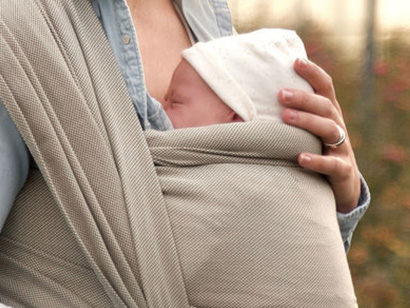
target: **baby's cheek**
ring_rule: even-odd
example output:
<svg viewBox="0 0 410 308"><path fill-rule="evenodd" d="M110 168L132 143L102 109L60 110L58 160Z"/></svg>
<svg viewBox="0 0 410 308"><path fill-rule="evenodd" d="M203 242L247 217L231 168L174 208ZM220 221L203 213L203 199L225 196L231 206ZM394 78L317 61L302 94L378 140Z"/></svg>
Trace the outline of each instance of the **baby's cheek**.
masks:
<svg viewBox="0 0 410 308"><path fill-rule="evenodd" d="M177 120L174 114L174 113L171 108L164 108L164 109L168 116L174 128L176 128L177 123L176 119Z"/></svg>
<svg viewBox="0 0 410 308"><path fill-rule="evenodd" d="M195 114L188 114L184 108L177 107L179 108L170 108L168 115L175 129L180 128L184 128L197 126L194 117L195 119Z"/></svg>

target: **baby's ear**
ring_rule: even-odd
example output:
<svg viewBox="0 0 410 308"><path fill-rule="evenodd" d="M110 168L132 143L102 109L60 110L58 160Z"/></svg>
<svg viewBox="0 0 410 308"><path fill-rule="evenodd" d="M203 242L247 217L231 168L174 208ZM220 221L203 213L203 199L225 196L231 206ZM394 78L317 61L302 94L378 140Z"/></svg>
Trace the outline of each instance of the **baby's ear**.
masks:
<svg viewBox="0 0 410 308"><path fill-rule="evenodd" d="M232 110L229 115L231 122L244 122L244 121L236 112Z"/></svg>

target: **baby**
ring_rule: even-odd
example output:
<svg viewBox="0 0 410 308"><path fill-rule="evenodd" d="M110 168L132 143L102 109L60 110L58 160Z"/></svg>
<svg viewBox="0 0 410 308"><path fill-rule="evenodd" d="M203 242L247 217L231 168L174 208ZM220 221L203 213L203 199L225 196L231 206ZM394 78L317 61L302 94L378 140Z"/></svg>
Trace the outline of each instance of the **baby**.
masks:
<svg viewBox="0 0 410 308"><path fill-rule="evenodd" d="M261 120L275 120L280 121L282 108L277 99L279 90L283 88L293 88L313 92L309 84L294 71L293 64L296 59L307 57L302 41L294 31L278 29L264 29L250 33L234 36L226 37L205 43L199 43L186 50L182 54L182 59L175 71L165 98L164 108L172 123L175 128L193 127L234 122Z"/></svg>
<svg viewBox="0 0 410 308"><path fill-rule="evenodd" d="M282 108L277 99L279 90L287 87L313 91L309 84L294 72L293 65L296 58L307 57L302 42L293 31L270 29L196 44L183 52L181 62L175 71L166 96L164 107L175 129L167 131L146 130L145 135L155 166L166 207L190 305L194 307L214 307L237 308L261 307L350 308L357 306L352 282L336 216L336 208L333 192L328 183L321 175L304 170L297 164L297 157L301 152L322 153L322 142L310 133L281 122Z"/></svg>

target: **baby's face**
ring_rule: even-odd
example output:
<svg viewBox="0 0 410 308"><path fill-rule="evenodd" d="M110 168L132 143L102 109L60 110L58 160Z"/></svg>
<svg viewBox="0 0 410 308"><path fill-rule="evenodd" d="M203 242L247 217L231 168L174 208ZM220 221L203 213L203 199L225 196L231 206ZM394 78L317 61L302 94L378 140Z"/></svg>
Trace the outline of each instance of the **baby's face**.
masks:
<svg viewBox="0 0 410 308"><path fill-rule="evenodd" d="M172 123L175 129L180 128L203 126L214 124L228 123L241 120L232 109L227 106L213 91L186 60L182 60L175 70L165 98L164 108Z"/></svg>

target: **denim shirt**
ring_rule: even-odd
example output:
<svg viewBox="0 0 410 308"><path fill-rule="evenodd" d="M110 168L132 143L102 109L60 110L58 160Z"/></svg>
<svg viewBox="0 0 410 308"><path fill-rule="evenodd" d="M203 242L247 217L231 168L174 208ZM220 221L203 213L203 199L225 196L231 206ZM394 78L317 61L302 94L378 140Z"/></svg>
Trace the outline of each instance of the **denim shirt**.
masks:
<svg viewBox="0 0 410 308"><path fill-rule="evenodd" d="M150 129L166 130L172 127L168 118L158 102L149 95L145 85L141 57L139 52L136 33L126 0L92 0L92 4L106 34L118 63L143 128ZM14 202L16 196L25 183L28 174L30 155L18 131L0 100L0 231ZM188 23L192 41L205 41L218 37L232 34L232 26L228 7L225 0L175 0L174 3L177 10ZM338 219L346 250L348 249L354 229L363 215L370 203L370 195L366 183L362 177L362 190L358 208L347 214L338 213Z"/></svg>

